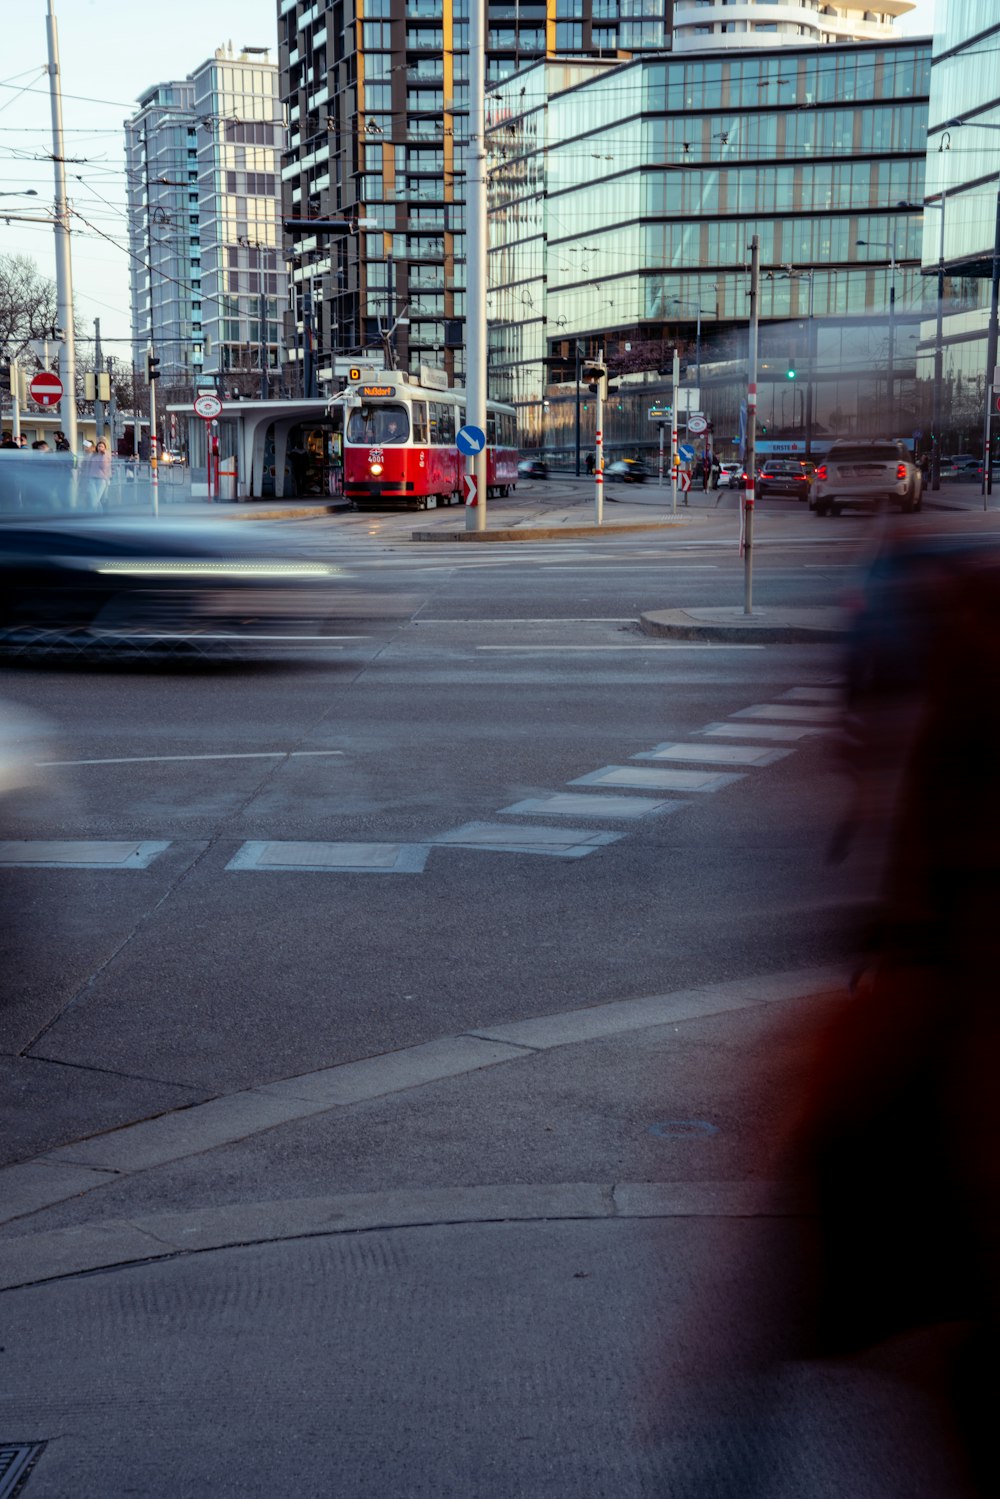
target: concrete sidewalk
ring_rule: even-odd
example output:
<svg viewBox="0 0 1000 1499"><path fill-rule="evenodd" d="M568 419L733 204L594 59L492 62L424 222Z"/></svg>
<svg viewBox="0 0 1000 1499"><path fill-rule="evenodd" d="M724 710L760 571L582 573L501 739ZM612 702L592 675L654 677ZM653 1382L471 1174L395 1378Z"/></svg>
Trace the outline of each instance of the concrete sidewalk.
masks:
<svg viewBox="0 0 1000 1499"><path fill-rule="evenodd" d="M792 1315L788 1298L797 1270L798 1192L773 1169L795 1080L794 1038L810 1031L845 975L835 968L762 976L501 1025L253 1090L232 1110L223 1099L98 1137L0 1175L7 1216L34 1194L40 1210L7 1223L0 1241L5 1376L0 1432L37 1460L24 1499L294 1495L422 1499L664 1499L899 1498L905 1491L961 1495L926 1413L891 1366L841 1370L771 1364ZM45 1174L52 1206L40 1209Z"/></svg>

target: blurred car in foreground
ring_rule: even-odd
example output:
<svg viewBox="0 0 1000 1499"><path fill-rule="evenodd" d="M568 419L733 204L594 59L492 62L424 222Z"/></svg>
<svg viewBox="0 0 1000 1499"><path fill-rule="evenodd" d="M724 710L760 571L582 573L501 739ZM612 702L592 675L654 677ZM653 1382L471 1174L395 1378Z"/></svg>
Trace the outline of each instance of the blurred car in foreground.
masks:
<svg viewBox="0 0 1000 1499"><path fill-rule="evenodd" d="M281 555L282 537L231 524L178 524L163 520L114 521L83 515L45 519L0 521L0 657L139 655L149 657L260 655L285 640L320 638L288 632L290 626L300 630L302 619L323 622L336 612L336 585L345 577L340 568L321 561Z"/></svg>
<svg viewBox="0 0 1000 1499"><path fill-rule="evenodd" d="M546 479L548 475L548 467L544 458L537 456L522 459L518 464L518 474L522 477Z"/></svg>
<svg viewBox="0 0 1000 1499"><path fill-rule="evenodd" d="M649 477L651 472L644 460L634 458L618 459L606 468L606 478L625 482L642 483Z"/></svg>
<svg viewBox="0 0 1000 1499"><path fill-rule="evenodd" d="M787 495L804 502L808 499L813 477L813 465L803 460L791 459L766 461L758 471L756 483L756 495L761 498L771 495Z"/></svg>
<svg viewBox="0 0 1000 1499"><path fill-rule="evenodd" d="M810 508L820 515L838 515L847 507L872 510L892 503L905 513L920 510L922 502L922 476L903 444L888 440L835 441L816 470L810 500Z"/></svg>

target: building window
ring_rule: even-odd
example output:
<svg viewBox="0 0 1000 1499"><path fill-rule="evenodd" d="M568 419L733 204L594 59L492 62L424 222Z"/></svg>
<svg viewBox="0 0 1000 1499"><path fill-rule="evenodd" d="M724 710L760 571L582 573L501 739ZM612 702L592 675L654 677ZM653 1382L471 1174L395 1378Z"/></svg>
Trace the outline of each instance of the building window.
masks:
<svg viewBox="0 0 1000 1499"><path fill-rule="evenodd" d="M566 23L557 23L555 28L556 34L555 42L557 51L582 49L583 44L583 29L582 24Z"/></svg>

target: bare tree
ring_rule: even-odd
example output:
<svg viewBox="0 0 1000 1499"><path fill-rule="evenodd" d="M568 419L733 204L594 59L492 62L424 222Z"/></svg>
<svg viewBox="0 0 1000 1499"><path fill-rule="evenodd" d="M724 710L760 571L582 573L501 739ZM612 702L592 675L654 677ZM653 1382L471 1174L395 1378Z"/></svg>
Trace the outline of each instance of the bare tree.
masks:
<svg viewBox="0 0 1000 1499"><path fill-rule="evenodd" d="M0 349L5 359L18 358L23 354L30 340L50 335L57 320L57 293L54 281L41 275L30 257L23 255L0 255Z"/></svg>

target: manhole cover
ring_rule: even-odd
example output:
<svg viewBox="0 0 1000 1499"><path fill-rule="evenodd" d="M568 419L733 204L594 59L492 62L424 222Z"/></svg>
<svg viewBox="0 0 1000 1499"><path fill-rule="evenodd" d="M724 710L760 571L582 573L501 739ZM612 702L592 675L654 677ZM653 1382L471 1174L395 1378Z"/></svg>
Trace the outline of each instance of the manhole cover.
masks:
<svg viewBox="0 0 1000 1499"><path fill-rule="evenodd" d="M14 1499L21 1491L46 1444L45 1442L23 1443L0 1443L0 1499Z"/></svg>

